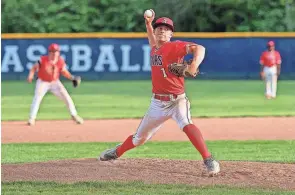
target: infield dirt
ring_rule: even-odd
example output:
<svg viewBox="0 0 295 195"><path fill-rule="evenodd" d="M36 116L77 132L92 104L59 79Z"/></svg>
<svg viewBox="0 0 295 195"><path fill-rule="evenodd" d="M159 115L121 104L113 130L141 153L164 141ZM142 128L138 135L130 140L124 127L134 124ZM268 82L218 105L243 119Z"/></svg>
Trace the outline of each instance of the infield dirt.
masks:
<svg viewBox="0 0 295 195"><path fill-rule="evenodd" d="M250 187L273 188L278 188L291 190L295 190L295 164L220 161L222 170L218 176L211 178L208 177L201 161L152 159L128 159L123 157L115 161L107 162L100 162L94 158L88 159L73 159L35 163L13 164L2 164L2 181L51 181L66 182L89 181L142 181L146 183L181 183L199 186L220 184L234 186ZM86 120L84 125L77 125L72 121L37 121L36 126L26 126L25 121L7 122L2 122L2 143L48 142L120 142L135 131L141 120L135 119L123 119L121 120ZM290 140L295 139L295 117L267 117L265 118L215 118L193 119L194 123L200 128L206 140ZM184 133L177 127L176 123L171 120L166 122L151 140L164 141L189 141Z"/></svg>

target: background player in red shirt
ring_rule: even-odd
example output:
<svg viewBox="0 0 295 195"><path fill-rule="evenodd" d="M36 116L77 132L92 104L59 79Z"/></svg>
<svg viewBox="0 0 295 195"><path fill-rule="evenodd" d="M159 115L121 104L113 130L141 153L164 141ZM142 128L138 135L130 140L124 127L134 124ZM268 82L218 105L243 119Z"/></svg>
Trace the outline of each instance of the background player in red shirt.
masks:
<svg viewBox="0 0 295 195"><path fill-rule="evenodd" d="M277 80L280 73L281 67L281 57L279 52L275 50L275 44L272 40L267 43L267 51L262 52L260 59L261 70L260 73L262 79L265 80L266 87L265 88L265 95L267 99L276 98L277 90Z"/></svg>
<svg viewBox="0 0 295 195"><path fill-rule="evenodd" d="M38 78L36 84L35 92L30 112L30 117L27 125L34 125L35 121L39 108L41 102L45 94L49 91L65 102L69 110L73 120L79 124L83 124L83 119L78 115L74 104L72 99L66 89L60 81L59 78L61 74L68 79L71 80L76 79L66 68L65 62L60 55L60 46L54 43L48 47L49 54L46 56L41 56L39 61L32 67L27 78L27 82L31 83L34 77L35 72L38 71Z"/></svg>
<svg viewBox="0 0 295 195"><path fill-rule="evenodd" d="M205 47L189 42L177 41L171 42L170 40L173 35L174 28L172 20L166 17L160 18L151 26L155 15L153 11L153 15L151 18L145 17L149 43L151 47L151 63L152 91L153 93L151 103L149 108L142 120L135 134L130 136L121 144L114 148L102 152L99 159L103 161L113 160L123 155L124 152L143 144L153 136L160 128L164 122L171 118L176 121L179 127L188 137L192 143L202 156L210 176L217 174L220 170L219 163L215 160L213 158L207 148L204 140L200 131L193 123L191 119L190 108L190 103L185 93L184 84L184 78L176 76L168 71L168 65L174 63L179 63L183 62L184 56L189 53L193 54L193 60L190 66L189 71L192 75L196 75L197 69L204 58L205 52Z"/></svg>

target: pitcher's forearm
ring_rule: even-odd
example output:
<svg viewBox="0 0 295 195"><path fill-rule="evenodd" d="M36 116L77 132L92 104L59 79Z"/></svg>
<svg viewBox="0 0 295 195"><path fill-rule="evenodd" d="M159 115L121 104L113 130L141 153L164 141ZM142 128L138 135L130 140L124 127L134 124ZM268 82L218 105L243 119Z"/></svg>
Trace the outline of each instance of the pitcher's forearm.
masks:
<svg viewBox="0 0 295 195"><path fill-rule="evenodd" d="M147 22L145 22L146 24L146 28L148 36L149 43L151 47L155 45L156 44L156 40L155 36L153 32L153 28L151 23Z"/></svg>
<svg viewBox="0 0 295 195"><path fill-rule="evenodd" d="M204 47L200 45L195 45L191 48L193 55L193 60L190 67L189 68L189 72L194 75L195 74L197 73L197 70L204 59L205 55L205 47Z"/></svg>

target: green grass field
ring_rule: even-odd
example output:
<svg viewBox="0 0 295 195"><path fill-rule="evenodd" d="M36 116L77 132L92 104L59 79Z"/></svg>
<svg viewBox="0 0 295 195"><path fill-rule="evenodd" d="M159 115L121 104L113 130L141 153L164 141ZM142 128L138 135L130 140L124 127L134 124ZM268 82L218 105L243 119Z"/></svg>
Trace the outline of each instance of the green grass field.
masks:
<svg viewBox="0 0 295 195"><path fill-rule="evenodd" d="M61 159L88 158L94 158L98 156L100 152L110 147L114 147L117 143L58 143L54 144L48 143L26 143L24 144L3 144L2 149L2 163L13 163L38 162ZM291 141L208 141L208 146L213 152L217 159L224 160L241 160L273 162L295 162L295 140ZM190 142L157 142L153 141L148 143L133 150L127 152L123 157L138 158L153 158L193 160L200 160L201 158L197 151L193 147Z"/></svg>
<svg viewBox="0 0 295 195"><path fill-rule="evenodd" d="M186 82L186 91L191 103L191 111L193 117L224 117L247 116L295 116L295 89L294 91L295 81L280 81L278 85L278 96L276 100L269 101L264 98L264 85L262 81L206 81L190 80ZM100 82L83 82L79 88L75 89L71 87L71 83L67 82L65 85L73 99L81 116L87 119L110 118L141 118L146 111L150 103L151 93L151 81L135 81L131 83L130 81L102 81ZM27 120L34 92L35 85L22 82L7 82L2 82L2 120ZM38 119L69 119L69 115L64 103L60 101L54 96L49 93L42 101L38 115Z"/></svg>
<svg viewBox="0 0 295 195"><path fill-rule="evenodd" d="M179 185L157 184L159 185L144 184L140 182L125 183L107 182L87 182L71 184L62 184L50 182L16 182L12 183L4 183L2 190L3 195L19 195L17 194L26 195L53 195L95 195L99 194L108 195L153 195L189 195L193 194L204 195L279 195L291 195L295 193L293 192L272 191L257 189L231 188L226 186L202 187L197 188L192 186L184 185Z"/></svg>

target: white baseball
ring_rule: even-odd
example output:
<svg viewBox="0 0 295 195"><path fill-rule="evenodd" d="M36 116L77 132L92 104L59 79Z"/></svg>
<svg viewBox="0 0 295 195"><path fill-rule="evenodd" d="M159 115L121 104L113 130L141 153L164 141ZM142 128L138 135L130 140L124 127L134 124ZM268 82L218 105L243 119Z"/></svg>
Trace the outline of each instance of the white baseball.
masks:
<svg viewBox="0 0 295 195"><path fill-rule="evenodd" d="M153 14L151 10L146 10L144 13L145 16L149 18L153 16Z"/></svg>

